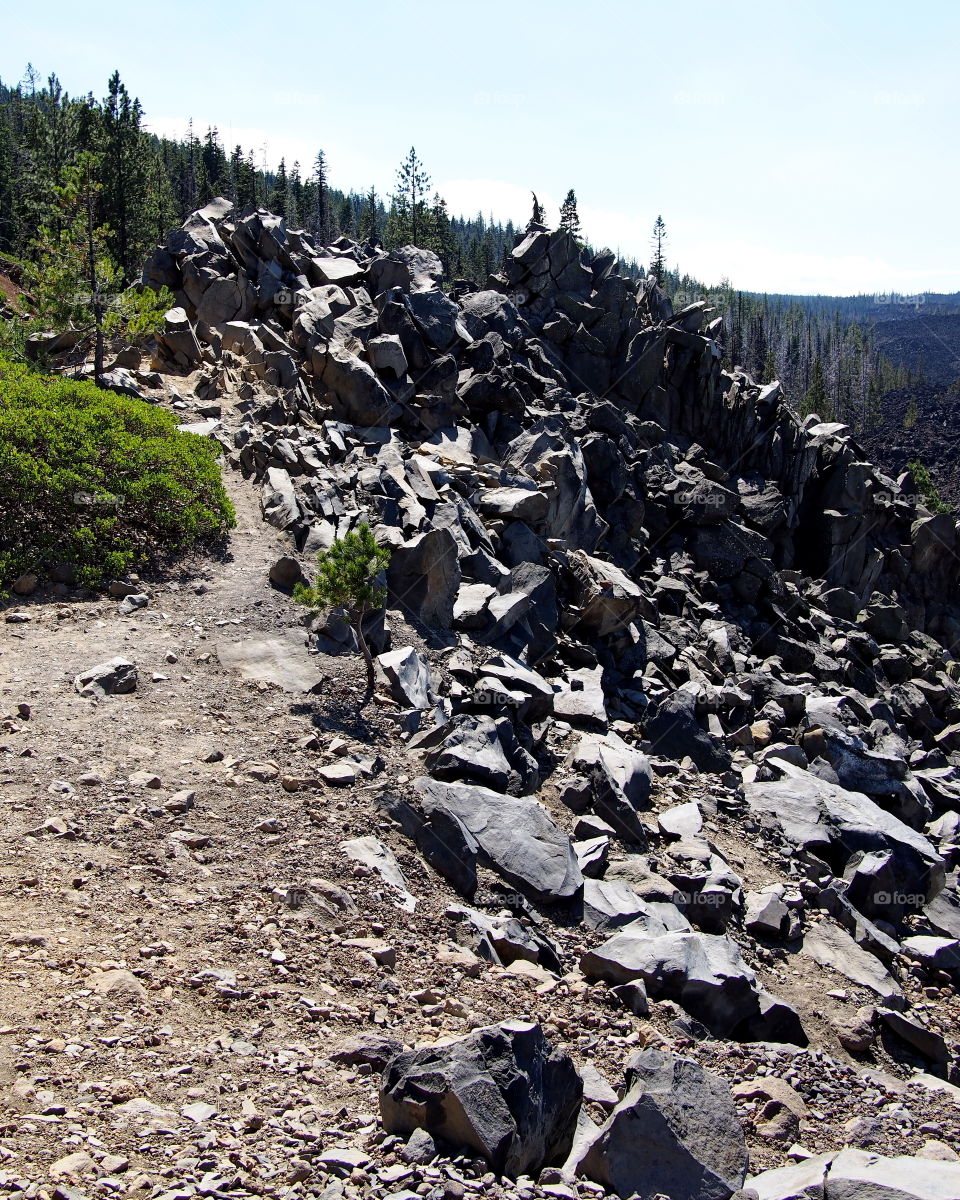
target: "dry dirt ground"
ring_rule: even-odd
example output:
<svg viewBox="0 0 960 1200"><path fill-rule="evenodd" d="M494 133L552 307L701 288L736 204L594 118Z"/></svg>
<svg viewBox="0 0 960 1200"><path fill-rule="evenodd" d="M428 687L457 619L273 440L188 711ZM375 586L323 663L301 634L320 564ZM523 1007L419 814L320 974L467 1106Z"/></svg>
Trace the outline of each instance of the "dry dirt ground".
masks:
<svg viewBox="0 0 960 1200"><path fill-rule="evenodd" d="M6 608L29 616L27 623L0 622L0 797L4 812L0 889L0 1189L29 1196L228 1196L387 1195L408 1188L419 1194L549 1194L531 1183L501 1185L467 1158L407 1167L377 1127L377 1076L368 1069L336 1065L328 1056L358 1033L379 1031L409 1045L524 1013L539 1019L553 1040L618 1085L626 1059L644 1044L667 1042L736 1080L775 1072L789 1079L810 1104L811 1113L778 1140L757 1134L758 1101L742 1101L755 1170L781 1163L794 1140L813 1152L870 1140L876 1149L914 1153L931 1137L960 1149L960 1110L949 1096L903 1083L913 1069L877 1054L856 1064L837 1043L832 1024L871 997L811 963L779 952L747 955L768 988L792 1000L834 1065L812 1052L788 1054L684 1038L672 1024L680 1010L655 1003L649 1019L635 1017L576 972L577 955L592 939L570 921L549 928L565 953L565 977L498 969L463 952L445 911L459 900L375 804L382 789L401 791L421 772L420 760L397 738L394 703L379 694L358 713L365 678L359 659L316 657L317 692L297 695L244 679L218 662L217 644L301 626L302 610L268 584L268 565L289 547L260 518L253 486L229 474L239 521L225 556L143 584L150 605L129 617L107 596L43 594ZM371 833L392 847L418 905L409 915L388 886L343 855L341 840ZM781 864L720 814L707 832L752 887L782 877ZM129 656L140 670L136 692L95 701L78 695L72 680L81 670L117 655ZM716 780L684 772L663 775L656 788L657 808L716 791ZM374 762L357 787L324 786L316 771L351 749ZM931 1022L957 1031L955 1000L929 999ZM392 613L393 645L424 644ZM546 789L543 799L566 829L574 820ZM488 876L478 902L501 908ZM852 1088L851 1077L877 1071L876 1082Z"/></svg>

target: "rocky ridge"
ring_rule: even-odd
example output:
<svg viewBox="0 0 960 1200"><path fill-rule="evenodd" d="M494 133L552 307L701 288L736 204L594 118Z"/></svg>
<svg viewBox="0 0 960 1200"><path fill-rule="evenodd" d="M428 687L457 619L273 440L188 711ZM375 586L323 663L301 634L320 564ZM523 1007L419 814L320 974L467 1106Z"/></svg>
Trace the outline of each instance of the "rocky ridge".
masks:
<svg viewBox="0 0 960 1200"><path fill-rule="evenodd" d="M446 901L444 916L465 959L526 975L547 996L557 987L619 1012L640 1043L664 1044L615 1065L627 1073L617 1089L545 1042L539 1024L502 1019L439 1046L389 1047L355 1046L355 1061L384 1074L380 1105L386 1134L409 1136L409 1160L464 1146L510 1177L538 1176L543 1194L571 1195L589 1185L621 1196L728 1197L745 1184L763 1197L850 1195L866 1179L878 1198L958 1193L957 1123L927 1122L942 1140L942 1161L871 1157L870 1150L907 1151L886 1128L845 1127L848 1147L817 1144L812 1107L850 1088L896 1110L907 1080L948 1094L958 1074L960 747L956 523L921 508L908 483L874 471L842 425L798 418L778 388L720 370L719 324L700 303L675 314L654 283L623 280L611 254L589 258L568 235L532 227L486 290L441 289L439 260L411 246L389 254L344 241L323 249L264 211L241 216L220 200L192 216L147 263L143 281L170 286L178 296L149 371L129 355L111 370L112 385L153 395L173 386L187 426L221 440L228 464L258 487L263 519L289 540L272 578L288 587L319 550L365 519L391 551L388 613L369 623L397 751L408 770L344 759L325 783L351 786L372 775L371 806L387 835L343 839L342 854L409 913L418 905L390 844L414 847ZM352 630L334 612L310 624L312 648L332 657L354 650ZM130 672L114 662L77 678L77 691ZM747 1180L746 1121L755 1169L795 1158L800 1165ZM391 971L390 947L375 937L364 948L375 971ZM689 1135L691 1113L710 1114L701 1136Z"/></svg>

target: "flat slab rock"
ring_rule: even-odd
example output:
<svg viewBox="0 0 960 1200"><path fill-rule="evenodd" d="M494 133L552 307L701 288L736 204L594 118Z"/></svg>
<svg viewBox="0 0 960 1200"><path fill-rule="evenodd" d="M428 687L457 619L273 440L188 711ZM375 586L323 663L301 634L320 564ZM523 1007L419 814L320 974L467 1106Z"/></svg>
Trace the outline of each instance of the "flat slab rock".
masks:
<svg viewBox="0 0 960 1200"><path fill-rule="evenodd" d="M290 693L307 693L318 683L320 677L315 662L306 650L306 634L298 631L272 637L217 644L216 651L219 661L225 667L237 670L243 678L273 684Z"/></svg>
<svg viewBox="0 0 960 1200"><path fill-rule="evenodd" d="M886 1157L847 1147L836 1154L819 1155L796 1164L764 1172L750 1179L746 1184L745 1195L755 1192L759 1200L955 1200L960 1194L960 1162L944 1162L909 1156Z"/></svg>
<svg viewBox="0 0 960 1200"><path fill-rule="evenodd" d="M380 876L393 892L392 900L404 911L413 912L416 906L417 900L409 891L406 880L392 852L389 848L377 839L369 836L342 841L339 848L352 860L363 865Z"/></svg>
<svg viewBox="0 0 960 1200"><path fill-rule="evenodd" d="M393 696L400 704L420 710L432 708L432 681L429 667L410 645L379 655L376 660L377 664L387 681Z"/></svg>
<svg viewBox="0 0 960 1200"><path fill-rule="evenodd" d="M430 813L439 810L458 821L470 834L493 869L508 883L545 901L557 901L574 897L583 887L583 879L571 841L554 823L544 807L531 796L505 796L478 785L447 783L422 776L414 782L425 810Z"/></svg>
<svg viewBox="0 0 960 1200"><path fill-rule="evenodd" d="M860 947L849 933L827 920L807 927L800 952L821 964L842 974L852 982L869 989L885 1000L891 1008L904 1008L906 1003L902 989L876 957Z"/></svg>

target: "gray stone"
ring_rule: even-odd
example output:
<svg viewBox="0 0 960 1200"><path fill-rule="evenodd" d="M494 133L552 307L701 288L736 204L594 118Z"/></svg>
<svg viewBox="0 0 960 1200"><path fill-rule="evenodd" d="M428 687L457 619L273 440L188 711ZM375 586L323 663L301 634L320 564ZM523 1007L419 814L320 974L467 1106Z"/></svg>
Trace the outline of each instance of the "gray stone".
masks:
<svg viewBox="0 0 960 1200"><path fill-rule="evenodd" d="M138 681L138 673L135 664L129 660L119 656L82 671L74 678L74 685L77 692L85 696L101 696L130 693L136 690Z"/></svg>
<svg viewBox="0 0 960 1200"><path fill-rule="evenodd" d="M581 969L589 977L617 984L642 979L651 997L676 1000L689 1012L719 1036L728 1036L739 1022L756 1013L759 1009L756 977L743 961L736 943L723 936L688 932L677 932L653 936L628 928L615 932L600 948L586 952L581 959Z"/></svg>
<svg viewBox="0 0 960 1200"><path fill-rule="evenodd" d="M645 755L630 746L615 733L603 735L585 734L567 757L564 766L589 784L590 802L595 812L624 839L644 843L647 831L637 814L649 805L652 774L649 762Z"/></svg>
<svg viewBox="0 0 960 1200"><path fill-rule="evenodd" d="M916 897L915 908L922 908L923 898L931 899L939 893L944 884L944 862L926 838L887 812L863 794L849 791L784 763L787 776L779 781L746 783L744 791L752 811L770 814L780 826L791 843L820 855L849 861L856 852L890 851L891 880L899 894Z"/></svg>
<svg viewBox="0 0 960 1200"><path fill-rule="evenodd" d="M474 782L499 792L507 792L512 782L518 782L518 778L511 766L500 740L497 722L487 715L455 717L455 726L444 740L442 746L426 755L428 768L435 779Z"/></svg>
<svg viewBox="0 0 960 1200"><path fill-rule="evenodd" d="M453 618L454 604L460 588L460 569L456 541L448 529L433 529L417 536L395 548L392 554L387 575L392 602L404 612L430 626L449 628Z"/></svg>
<svg viewBox="0 0 960 1200"><path fill-rule="evenodd" d="M744 1183L749 1161L744 1135L727 1083L690 1060L657 1050L645 1050L631 1061L627 1073L627 1090L604 1125L597 1131L580 1160L580 1172L626 1200L651 1200L665 1194L673 1200L727 1200Z"/></svg>
<svg viewBox="0 0 960 1200"><path fill-rule="evenodd" d="M292 481L288 472L281 468L272 467L267 469L261 497L261 507L264 518L268 523L281 530L288 530L300 520L301 512Z"/></svg>
<svg viewBox="0 0 960 1200"><path fill-rule="evenodd" d="M780 893L774 887L760 892L748 892L745 897L744 927L753 935L770 938L779 938L785 936L790 932L791 922L791 914Z"/></svg>
<svg viewBox="0 0 960 1200"><path fill-rule="evenodd" d="M558 829L541 804L529 796L513 797L503 796L484 787L444 782L423 777L414 782L424 809L429 814L439 810L460 822L475 840L492 869L510 884L546 902L572 898L582 889L583 879L569 838Z"/></svg>
<svg viewBox="0 0 960 1200"><path fill-rule="evenodd" d="M372 366L379 373L392 375L396 380L405 377L408 365L399 336L394 334L383 334L369 339L366 346L367 355Z"/></svg>
<svg viewBox="0 0 960 1200"><path fill-rule="evenodd" d="M721 772L730 768L730 755L721 742L713 739L700 725L696 718L694 697L688 691L677 691L665 697L659 704L656 711L646 722L646 736L650 744L650 754L679 760L689 755L701 770Z"/></svg>
<svg viewBox="0 0 960 1200"><path fill-rule="evenodd" d="M402 706L426 711L434 706L434 701L430 669L413 647L408 646L379 655L375 661L387 682L394 699Z"/></svg>
<svg viewBox="0 0 960 1200"><path fill-rule="evenodd" d="M334 395L333 411L337 419L361 426L388 426L399 414L400 408L369 365L360 359L341 342L332 341L323 349L316 348L313 352L314 369Z"/></svg>
<svg viewBox="0 0 960 1200"><path fill-rule="evenodd" d="M567 685L554 695L553 711L556 717L575 727L581 728L607 730L607 716L605 699L602 683L602 668L585 667L568 673Z"/></svg>
<svg viewBox="0 0 960 1200"><path fill-rule="evenodd" d="M801 952L819 963L836 971L851 981L876 993L892 1007L903 1008L906 1003L901 987L873 955L862 949L846 931L826 920L809 926L804 936Z"/></svg>
<svg viewBox="0 0 960 1200"><path fill-rule="evenodd" d="M288 555L284 555L277 559L270 567L269 576L271 583L284 590L291 590L296 584L306 581L302 567L298 560Z"/></svg>
<svg viewBox="0 0 960 1200"><path fill-rule="evenodd" d="M343 841L339 845L341 850L347 857L380 876L395 894L395 901L403 911L413 912L417 902L410 892L405 878L391 850L371 835Z"/></svg>
<svg viewBox="0 0 960 1200"><path fill-rule="evenodd" d="M911 1156L886 1157L846 1147L833 1157L826 1178L825 1200L951 1200L960 1195L960 1163L937 1161Z"/></svg>
<svg viewBox="0 0 960 1200"><path fill-rule="evenodd" d="M582 1096L582 1084L571 1059L550 1047L538 1024L518 1019L475 1031L464 1038L441 1045L427 1046L399 1055L390 1062L384 1074L380 1094L381 1117L386 1132L405 1135L419 1128L463 1151L472 1151L486 1160L494 1171L513 1177L537 1172L544 1166L564 1161L571 1147Z"/></svg>

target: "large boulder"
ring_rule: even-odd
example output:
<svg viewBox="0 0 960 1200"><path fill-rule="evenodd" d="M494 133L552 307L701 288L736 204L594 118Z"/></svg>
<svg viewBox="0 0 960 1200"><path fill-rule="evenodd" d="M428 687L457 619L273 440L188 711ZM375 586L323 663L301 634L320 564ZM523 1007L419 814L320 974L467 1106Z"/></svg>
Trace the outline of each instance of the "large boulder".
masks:
<svg viewBox="0 0 960 1200"><path fill-rule="evenodd" d="M98 664L81 672L75 677L74 684L76 691L85 697L102 697L108 695L133 693L136 689L138 682L138 673L136 665L129 660L118 656L106 662Z"/></svg>
<svg viewBox="0 0 960 1200"><path fill-rule="evenodd" d="M338 419L360 426L388 426L399 414L400 408L377 377L370 365L360 359L341 342L332 341L323 349L315 348L313 352L314 369L334 395L333 412Z"/></svg>
<svg viewBox="0 0 960 1200"><path fill-rule="evenodd" d="M701 770L716 772L727 770L730 765L730 755L722 743L712 738L700 725L696 717L694 697L690 692L680 690L666 696L659 704L655 713L646 722L646 735L653 755L681 759L688 755Z"/></svg>
<svg viewBox="0 0 960 1200"><path fill-rule="evenodd" d="M514 1177L538 1172L543 1166L563 1162L571 1147L584 1087L570 1058L552 1048L536 1022L513 1020L477 1030L464 1038L444 1044L421 1047L391 1059L384 1074L380 1094L380 1111L387 1133L406 1135L419 1128L463 1151L468 1150L484 1158L497 1173Z"/></svg>
<svg viewBox="0 0 960 1200"><path fill-rule="evenodd" d="M567 549L593 550L607 527L598 514L587 483L587 471L582 452L571 433L567 422L560 417L551 416L542 419L511 442L504 464L509 470L528 475L538 481L543 480L548 499L547 511L542 519L536 522L536 529L546 537L560 540Z"/></svg>
<svg viewBox="0 0 960 1200"><path fill-rule="evenodd" d="M944 861L925 837L886 811L862 793L850 791L783 762L779 767L787 776L775 781L747 783L744 788L748 805L754 812L772 816L792 844L816 854L835 865L848 863L858 853L887 852L886 869L904 908L918 910L942 890L945 878Z"/></svg>
<svg viewBox="0 0 960 1200"><path fill-rule="evenodd" d="M904 1008L906 1003L901 987L875 956L859 946L852 936L843 929L827 920L809 926L805 933L802 945L802 954L837 972L859 986L869 988L893 1008Z"/></svg>
<svg viewBox="0 0 960 1200"><path fill-rule="evenodd" d="M265 520L279 530L288 530L300 520L301 511L289 473L284 468L272 467L267 470L261 495L261 509Z"/></svg>
<svg viewBox="0 0 960 1200"><path fill-rule="evenodd" d="M425 711L434 706L435 700L429 666L410 645L379 655L376 661L395 700L403 706Z"/></svg>
<svg viewBox="0 0 960 1200"><path fill-rule="evenodd" d="M759 1012L758 986L755 973L744 963L737 944L725 936L688 932L672 932L651 937L646 920L621 929L598 948L586 952L581 958L581 969L589 979L602 979L616 985L641 979L651 997L675 1000L718 1036L728 1036L738 1024Z"/></svg>
<svg viewBox="0 0 960 1200"><path fill-rule="evenodd" d="M163 329L155 335L160 356L179 368L192 371L202 360L202 353L196 335L183 307L175 307L165 312Z"/></svg>
<svg viewBox="0 0 960 1200"><path fill-rule="evenodd" d="M728 1200L743 1184L749 1163L745 1140L728 1084L693 1061L651 1048L634 1057L627 1070L626 1093L580 1155L579 1173L609 1189L624 1200L652 1200L667 1195L672 1200Z"/></svg>
<svg viewBox="0 0 960 1200"><path fill-rule="evenodd" d="M568 555L567 565L571 583L572 600L577 618L571 630L579 633L584 632L593 637L604 637L624 629L640 616L644 603L642 590L628 575L613 564L593 557L582 551L573 551Z"/></svg>
<svg viewBox="0 0 960 1200"><path fill-rule="evenodd" d="M404 292L417 292L434 288L442 277L443 271L441 260L434 252L407 245L375 259L370 265L367 274L371 295L375 296L396 286Z"/></svg>
<svg viewBox="0 0 960 1200"><path fill-rule="evenodd" d="M501 793L515 789L510 786L519 782L519 778L513 769L501 741L499 723L487 715L465 715L454 719L454 727L437 749L428 754L427 761L430 772L435 778L457 782L466 781L478 783Z"/></svg>
<svg viewBox="0 0 960 1200"><path fill-rule="evenodd" d="M412 616L429 626L449 628L453 618L454 603L459 591L461 574L456 541L448 528L430 529L397 547L392 554L387 576L392 602L408 616Z"/></svg>
<svg viewBox="0 0 960 1200"><path fill-rule="evenodd" d="M587 733L568 755L563 765L588 784L592 809L627 841L645 842L647 832L638 815L639 811L648 807L652 780L650 764L645 755L634 749L615 733L600 735Z"/></svg>
<svg viewBox="0 0 960 1200"><path fill-rule="evenodd" d="M439 811L461 823L478 845L489 866L509 884L545 902L565 900L576 896L583 886L583 879L570 839L556 826L542 805L530 796L513 797L502 795L482 786L443 782L423 776L415 782L424 811L430 814Z"/></svg>

